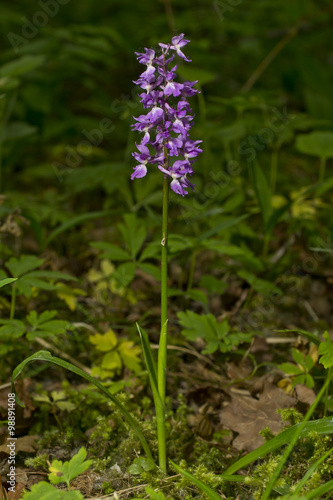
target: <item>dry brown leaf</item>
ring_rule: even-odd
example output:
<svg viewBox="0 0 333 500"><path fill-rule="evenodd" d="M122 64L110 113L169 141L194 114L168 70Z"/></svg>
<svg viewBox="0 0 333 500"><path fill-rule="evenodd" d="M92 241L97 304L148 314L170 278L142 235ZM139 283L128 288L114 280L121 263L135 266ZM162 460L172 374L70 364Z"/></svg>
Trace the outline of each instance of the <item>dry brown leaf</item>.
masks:
<svg viewBox="0 0 333 500"><path fill-rule="evenodd" d="M231 362L227 362L226 364L227 374L230 380L234 381L238 381L238 380L242 381L251 375L252 371L253 371L253 367L252 363L247 360L242 361L238 364Z"/></svg>
<svg viewBox="0 0 333 500"><path fill-rule="evenodd" d="M10 491L7 492L7 496L8 500L18 500L22 498L22 495L26 485L19 482L17 482L15 486L15 490L14 492Z"/></svg>
<svg viewBox="0 0 333 500"><path fill-rule="evenodd" d="M28 436L19 437L15 442L15 452L17 453L21 451L24 452L29 453L33 453L37 447L36 442L38 438L38 436L30 436L26 435ZM6 438L4 445L3 443L0 447L0 452L4 453L9 455L9 451L8 442ZM13 438L9 438L10 440Z"/></svg>
<svg viewBox="0 0 333 500"><path fill-rule="evenodd" d="M265 441L263 437L259 435L259 432L268 426L274 434L281 430L283 424L280 416L275 410L293 406L296 402L295 398L287 394L276 386L267 384L263 392L258 399L239 395L232 395L232 400L230 404L221 411L220 420L223 425L239 434L233 442L233 446L239 450L244 450L251 451L262 445Z"/></svg>
<svg viewBox="0 0 333 500"><path fill-rule="evenodd" d="M310 388L302 384L296 384L294 390L295 388L296 396L298 401L305 404L309 406L311 406L316 398L316 395L314 391Z"/></svg>

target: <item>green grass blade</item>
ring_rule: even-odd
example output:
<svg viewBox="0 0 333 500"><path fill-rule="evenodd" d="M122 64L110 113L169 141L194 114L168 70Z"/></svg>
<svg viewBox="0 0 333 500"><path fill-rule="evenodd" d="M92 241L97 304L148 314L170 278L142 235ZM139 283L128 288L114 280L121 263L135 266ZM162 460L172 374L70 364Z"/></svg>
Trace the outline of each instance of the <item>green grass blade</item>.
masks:
<svg viewBox="0 0 333 500"><path fill-rule="evenodd" d="M192 482L208 496L210 500L221 500L222 497L220 496L209 487L189 473L181 468L172 461L170 460L171 463L176 470L177 472L181 473L184 477L188 479Z"/></svg>
<svg viewBox="0 0 333 500"><path fill-rule="evenodd" d="M158 387L157 369L152 353L148 336L146 332L137 324L137 328L139 332L145 361L149 377L151 387L153 395L156 414L160 411L164 412L164 406L159 394Z"/></svg>
<svg viewBox="0 0 333 500"><path fill-rule="evenodd" d="M322 387L317 395L315 400L307 412L299 426L294 433L291 439L283 453L276 467L272 476L263 493L261 500L269 500L270 495L273 488L291 452L301 434L314 411L324 394L331 381L332 376L329 371L324 385Z"/></svg>
<svg viewBox="0 0 333 500"><path fill-rule="evenodd" d="M245 219L249 217L250 214L245 214L238 217L228 219L216 225L212 228L200 236L197 240L198 244L202 243L203 242L207 239L216 234L220 231L227 228L237 224Z"/></svg>
<svg viewBox="0 0 333 500"><path fill-rule="evenodd" d="M15 368L12 375L11 388L11 392L14 393L15 389L14 383L16 379L22 372L26 365L34 361L44 361L49 362L64 368L78 375L87 380L103 392L120 410L129 424L133 429L137 435L148 458L153 459L149 446L137 422L115 396L108 391L101 383L77 367L59 358L52 356L50 352L46 351L38 351L38 352L27 358ZM16 401L20 406L24 407L24 405L16 394Z"/></svg>
<svg viewBox="0 0 333 500"><path fill-rule="evenodd" d="M137 327L140 335L144 356L154 400L156 414L159 456L159 463L162 470L166 470L166 441L165 418L165 409L164 402L160 395L158 385L158 378L156 366L152 353L147 333L137 324Z"/></svg>
<svg viewBox="0 0 333 500"><path fill-rule="evenodd" d="M81 214L65 222L56 228L48 237L43 244L43 248L47 247L50 242L59 235L67 230L80 224L88 220L91 220L103 217L107 215L110 215L114 213L114 211L109 210L90 212Z"/></svg>
<svg viewBox="0 0 333 500"><path fill-rule="evenodd" d="M329 450L312 465L301 480L297 485L296 489L293 490L293 494L298 494L307 481L312 475L321 463L332 453L333 449L332 447L330 450Z"/></svg>
<svg viewBox="0 0 333 500"><path fill-rule="evenodd" d="M168 321L167 319L161 329L159 344L158 355L158 370L157 374L158 382L158 391L161 399L164 405L165 397L166 375L167 351L167 325Z"/></svg>
<svg viewBox="0 0 333 500"><path fill-rule="evenodd" d="M296 332L306 337L309 341L313 342L316 346L319 346L321 342L319 338L317 336L310 332L304 330L298 329L286 329L282 330L276 330L276 332L283 332L283 333L287 332L291 332L295 333Z"/></svg>
<svg viewBox="0 0 333 500"><path fill-rule="evenodd" d="M223 475L223 479L227 481L233 481L240 482L244 482L246 478L246 476L240 475Z"/></svg>
<svg viewBox="0 0 333 500"><path fill-rule="evenodd" d="M257 449L249 453L233 464L221 475L223 477L234 474L238 470L263 457L275 450L288 443L301 424L297 424L282 432L277 436ZM331 417L321 419L307 422L307 423L300 435L300 439L306 437L308 433L314 431L320 434L333 434L333 422Z"/></svg>
<svg viewBox="0 0 333 500"><path fill-rule="evenodd" d="M320 486L314 490L306 494L305 499L306 500L311 500L323 498L321 496L333 490L333 480L331 480L326 483Z"/></svg>
<svg viewBox="0 0 333 500"><path fill-rule="evenodd" d="M272 212L271 198L271 194L269 186L265 175L262 170L257 161L252 164L252 172L255 191L261 213L265 226L267 226L269 220Z"/></svg>
<svg viewBox="0 0 333 500"><path fill-rule="evenodd" d="M0 288L17 280L17 278L6 278L1 280L0 281Z"/></svg>

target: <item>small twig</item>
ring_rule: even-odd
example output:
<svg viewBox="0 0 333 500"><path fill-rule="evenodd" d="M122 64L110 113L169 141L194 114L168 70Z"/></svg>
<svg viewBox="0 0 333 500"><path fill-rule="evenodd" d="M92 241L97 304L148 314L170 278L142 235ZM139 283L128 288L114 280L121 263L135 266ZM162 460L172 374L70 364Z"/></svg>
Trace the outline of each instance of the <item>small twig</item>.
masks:
<svg viewBox="0 0 333 500"><path fill-rule="evenodd" d="M318 322L319 320L319 318L308 301L304 300L304 306L307 311L311 317L313 321Z"/></svg>
<svg viewBox="0 0 333 500"><path fill-rule="evenodd" d="M290 247L294 244L295 240L296 240L295 235L291 235L285 244L280 247L270 258L269 261L273 264L277 263L283 256L289 248Z"/></svg>
<svg viewBox="0 0 333 500"><path fill-rule="evenodd" d="M164 0L165 8L167 19L168 25L171 32L174 33L175 29L175 22L172 7L171 0Z"/></svg>
<svg viewBox="0 0 333 500"><path fill-rule="evenodd" d="M288 343L294 343L295 341L295 339L293 338L287 338L271 337L265 339L267 343L267 344L271 344Z"/></svg>
<svg viewBox="0 0 333 500"><path fill-rule="evenodd" d="M121 490L115 492L118 496L127 493L140 489L144 488L150 485L147 483L145 484L131 487ZM92 497L86 500L103 500L101 499L108 500L114 500L114 494L110 495L106 495L96 498L97 497ZM181 474L177 474L172 476L168 476L167 478L162 479L162 483L176 478L181 476Z"/></svg>
<svg viewBox="0 0 333 500"><path fill-rule="evenodd" d="M8 388L12 385L11 384L10 382L8 383L6 383L0 386L0 390Z"/></svg>
<svg viewBox="0 0 333 500"><path fill-rule="evenodd" d="M71 324L77 328L85 328L93 332L95 332L95 328L90 325L86 323L82 322L75 322Z"/></svg>
<svg viewBox="0 0 333 500"><path fill-rule="evenodd" d="M168 350L174 350L183 352L188 353L206 362L212 366L212 367L216 368L216 366L210 359L205 356L202 355L193 349L186 348L172 345L168 345ZM153 349L157 349L158 351L159 346L156 344L151 344L151 348Z"/></svg>

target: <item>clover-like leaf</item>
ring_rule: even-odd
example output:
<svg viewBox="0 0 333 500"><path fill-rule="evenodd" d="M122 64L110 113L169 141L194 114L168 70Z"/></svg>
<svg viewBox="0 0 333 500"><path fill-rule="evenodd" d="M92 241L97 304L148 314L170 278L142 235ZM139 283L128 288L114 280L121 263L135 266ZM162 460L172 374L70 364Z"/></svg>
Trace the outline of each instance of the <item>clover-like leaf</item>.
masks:
<svg viewBox="0 0 333 500"><path fill-rule="evenodd" d="M105 354L102 360L101 367L108 370L112 371L114 370L121 369L122 365L122 362L120 356L117 351L114 350Z"/></svg>
<svg viewBox="0 0 333 500"><path fill-rule="evenodd" d="M78 490L73 490L69 491L59 490L52 485L44 481L42 481L37 484L33 485L30 492L25 493L22 498L24 500L83 500L84 498L82 494Z"/></svg>
<svg viewBox="0 0 333 500"><path fill-rule="evenodd" d="M156 466L152 459L141 457L137 457L139 458L135 458L129 469L128 469L131 474L136 475L140 474L143 472L152 471Z"/></svg>
<svg viewBox="0 0 333 500"><path fill-rule="evenodd" d="M39 259L35 256L29 255L23 255L18 259L12 257L6 264L6 266L9 270L13 276L19 277L26 273L35 269L42 265L45 259Z"/></svg>
<svg viewBox="0 0 333 500"><path fill-rule="evenodd" d="M107 352L110 351L116 347L117 343L117 339L116 335L112 329L111 329L106 332L107 333L101 334L97 334L99 333L89 336L89 338L90 342L95 345L96 349L103 352Z"/></svg>
<svg viewBox="0 0 333 500"><path fill-rule="evenodd" d="M76 477L82 473L90 467L94 460L85 460L87 455L87 451L82 447L76 455L74 455L70 461L63 462L58 460L54 460L51 465L49 469L50 473L48 477L52 484L58 484L64 481L70 488L70 482Z"/></svg>
<svg viewBox="0 0 333 500"><path fill-rule="evenodd" d="M141 368L140 358L138 357L141 352L140 347L134 345L134 342L130 341L125 341L120 343L118 350L123 362L126 367L135 372L140 372Z"/></svg>

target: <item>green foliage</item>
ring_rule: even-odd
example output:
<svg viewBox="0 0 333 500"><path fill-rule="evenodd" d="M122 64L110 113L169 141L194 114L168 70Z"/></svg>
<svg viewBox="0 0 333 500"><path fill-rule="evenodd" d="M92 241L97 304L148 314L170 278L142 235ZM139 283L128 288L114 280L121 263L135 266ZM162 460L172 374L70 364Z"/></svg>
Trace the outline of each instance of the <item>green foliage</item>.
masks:
<svg viewBox="0 0 333 500"><path fill-rule="evenodd" d="M277 366L288 375L292 375L293 379L293 387L297 384L303 384L310 388L313 388L315 384L312 376L309 372L315 365L315 361L309 353L305 355L300 351L294 348L291 349L293 359L294 359L297 364L298 365L294 365L290 363L283 363Z"/></svg>
<svg viewBox="0 0 333 500"><path fill-rule="evenodd" d="M6 320L0 320L0 338L1 340L0 353L7 353L15 350L15 346L13 344L13 339L25 337L28 341L34 341L37 337L42 338L47 338L65 334L69 330L72 328L69 322L61 320L53 319L57 314L57 311L51 311L45 310L39 317L35 311L31 311L27 316L25 321L12 319Z"/></svg>
<svg viewBox="0 0 333 500"><path fill-rule="evenodd" d="M23 19L15 2L4 2L1 10L0 103L0 215L1 255L0 288L0 371L5 385L8 372L32 352L35 343L46 341L89 367L93 364L113 378L112 384L104 379L103 386L113 394L127 386L134 409L154 454L156 418L151 408L151 396L141 378L138 347L134 344L133 320L145 325L156 342L160 243L161 173L151 167L146 178L133 183L129 178L134 160L131 155L138 136L130 132L130 123L142 112L132 83L140 71L133 52L170 40L170 32L184 32L191 41L188 52L195 66L182 64L178 68L183 79L199 80L193 106L196 115L193 139L203 139L204 152L192 177L196 191L183 198L170 192L169 279L170 325L181 310L180 325L187 340L202 339L212 362L223 352L231 358L239 345L254 338L254 332L268 337L278 328L285 337L290 324L304 326L297 332L318 347L320 360L316 365L310 356L292 350L293 361L280 365L295 383L304 383L318 392L325 369L332 369L332 342L326 333L322 342L318 333L330 329L329 278L327 270L331 267L332 199L333 72L331 63L332 29L330 2L254 2L250 9L242 2L200 2L191 10L186 2L137 2L135 10L130 0L119 1L113 10L104 2L48 2L59 8L53 17L39 5L47 25L37 26L36 3L22 0ZM97 395L90 385L71 397L60 388L50 392L34 389L52 413L65 404L75 404L84 427L89 420L91 429L106 406L107 394ZM192 464L206 459L212 470L223 470L213 452L188 453L197 436L184 422L190 408L180 416L168 412L171 454L177 464L187 455L191 463L183 466L195 474ZM112 418L116 422L111 441L119 444L113 455L99 458L107 467L132 461L137 439L127 428L120 411L112 409ZM322 463L297 496L330 497L329 489L315 492L325 481L330 489L329 456L325 476ZM95 331L107 332L112 324L125 336L92 347L88 337ZM230 481L223 492L228 499L252 495L254 487L242 484L241 492ZM192 484L183 491L170 485L171 498L200 498L203 494ZM273 365L286 359L284 345L268 344ZM258 365L256 376L262 377L262 356L255 343L249 354ZM134 370L133 387L120 378L124 367ZM299 482L301 475L294 457L287 472ZM137 496L169 495L168 487L150 490ZM170 349L171 369L174 373L181 351ZM52 490L51 497L75 495L80 493ZM45 425L35 412L36 434ZM173 329L172 343L178 346L178 329ZM228 321L216 321L223 311L228 311ZM42 486L36 485L36 498L43 498ZM63 419L69 423L73 414L64 411ZM170 395L178 389L170 377ZM144 343L145 356L155 359ZM71 273L81 285L74 288ZM102 120L110 120L109 127L101 127ZM57 445L65 445L58 431ZM50 448L57 441L48 437ZM273 494L296 496L282 491ZM330 427L326 418L320 425ZM214 442L210 449L220 451ZM333 408L325 403L324 412Z"/></svg>
<svg viewBox="0 0 333 500"><path fill-rule="evenodd" d="M297 137L296 144L296 148L302 153L315 156L326 159L333 158L333 132L316 131L309 134L303 134Z"/></svg>
<svg viewBox="0 0 333 500"><path fill-rule="evenodd" d="M0 281L0 288L17 280L17 278L6 278L1 280Z"/></svg>
<svg viewBox="0 0 333 500"><path fill-rule="evenodd" d="M153 470L156 466L153 460L142 457L137 457L133 462L129 468L129 472L134 475L138 475L142 473L142 472L149 471Z"/></svg>
<svg viewBox="0 0 333 500"><path fill-rule="evenodd" d="M53 460L50 467L49 466L50 473L48 477L50 482L53 484L58 484L62 482L66 482L68 489L70 486L70 482L76 477L81 474L91 466L93 462L92 460L85 460L87 455L87 451L82 447L77 454L73 456L71 460L64 462L57 460Z"/></svg>
<svg viewBox="0 0 333 500"><path fill-rule="evenodd" d="M146 498L148 498L151 500L167 500L163 493L159 491L158 492L154 491L155 490L148 486L145 488L145 492L150 496ZM140 500L139 498L135 498L132 500Z"/></svg>
<svg viewBox="0 0 333 500"><path fill-rule="evenodd" d="M144 244L147 237L147 232L145 228L139 221L135 214L124 214L124 223L119 223L118 227L124 243L126 247L126 250L112 243L104 242L95 242L91 243L92 247L102 251L99 257L102 259L102 263L110 262L108 276L112 276L112 280L110 284L111 291L115 291L114 283L119 288L123 290L130 285L134 278L137 268L152 276L157 280L160 280L160 270L156 265L149 262L150 258L156 258L160 253L160 245L156 245L156 242L152 243L145 247ZM113 265L113 261L123 262L115 267Z"/></svg>
<svg viewBox="0 0 333 500"><path fill-rule="evenodd" d="M333 343L328 332L325 332L323 336L324 336L325 342L321 342L318 349L318 354L321 355L320 360L319 358L320 363L322 363L326 369L331 368L333 365Z"/></svg>
<svg viewBox="0 0 333 500"><path fill-rule="evenodd" d="M171 461L173 467L175 468L177 472L181 473L184 477L188 479L196 485L199 489L205 493L210 500L220 500L222 497L216 493L208 486L199 479L183 469Z"/></svg>
<svg viewBox="0 0 333 500"><path fill-rule="evenodd" d="M265 280L258 278L252 273L244 269L243 269L237 273L240 277L244 279L253 289L259 293L264 295L268 295L272 293L276 294L278 296L282 296L282 291L272 283L267 280Z"/></svg>
<svg viewBox="0 0 333 500"><path fill-rule="evenodd" d="M90 341L98 351L105 353L101 361L100 365L93 368L93 375L103 379L109 377L113 377L114 374L120 371L123 365L135 372L139 372L141 368L140 360L138 356L141 352L140 348L134 345L134 342L123 339L118 341L117 337L113 330L109 329L105 334L95 334L88 337Z"/></svg>
<svg viewBox="0 0 333 500"><path fill-rule="evenodd" d="M255 191L258 201L260 209L265 226L267 226L269 220L272 213L272 205L270 189L266 177L257 161L255 161L252 166L252 173Z"/></svg>
<svg viewBox="0 0 333 500"><path fill-rule="evenodd" d="M241 343L251 341L251 335L242 333L230 333L230 327L226 319L219 323L212 314L204 315L199 315L191 311L187 311L186 313L180 311L177 315L183 328L182 333L186 338L192 341L195 341L199 338L204 340L207 344L202 354L212 354L218 350L223 353L230 352Z"/></svg>
<svg viewBox="0 0 333 500"><path fill-rule="evenodd" d="M51 407L55 407L62 411L66 410L70 412L76 408L76 405L69 401L66 402L67 396L65 391L51 391L50 396L46 393L47 392L35 394L33 397L34 402L41 403L46 403Z"/></svg>
<svg viewBox="0 0 333 500"><path fill-rule="evenodd" d="M49 468L50 474L49 472L48 479L52 484L42 481L37 484L32 486L30 492L24 494L22 498L26 500L83 500L83 495L78 491L70 490L70 482L89 468L93 462L92 460L85 460L88 452L83 448L81 448L78 453L74 455L70 461L63 462L58 460L53 460ZM57 489L53 486L61 483L65 482L69 491L62 491Z"/></svg>
<svg viewBox="0 0 333 500"><path fill-rule="evenodd" d="M17 280L15 284L16 293L25 295L27 297L31 297L33 288L48 290L55 290L56 288L55 280L77 280L68 274L55 271L39 270L37 269L44 263L44 259L39 259L35 256L31 255L23 255L18 259L13 257L6 262L6 267L13 276L17 276Z"/></svg>
<svg viewBox="0 0 333 500"><path fill-rule="evenodd" d="M65 491L57 490L53 485L43 481L31 486L31 491L23 495L22 499L25 500L83 500L84 498L82 494L78 491Z"/></svg>
<svg viewBox="0 0 333 500"><path fill-rule="evenodd" d="M125 243L130 253L133 260L135 259L143 244L146 238L147 234L145 227L139 223L138 219L135 214L124 214L124 223L118 225L118 226L123 237Z"/></svg>
<svg viewBox="0 0 333 500"><path fill-rule="evenodd" d="M97 380L92 377L76 366L63 360L53 356L48 351L40 351L25 359L15 368L12 375L11 392L15 392L14 382L28 364L36 360L49 362L64 368L78 375L87 380L94 385L105 395L111 400L122 413L128 423L133 429L139 439L148 458L152 459L152 455L148 444L137 422L118 399ZM20 406L24 407L24 405L16 394L16 401Z"/></svg>

